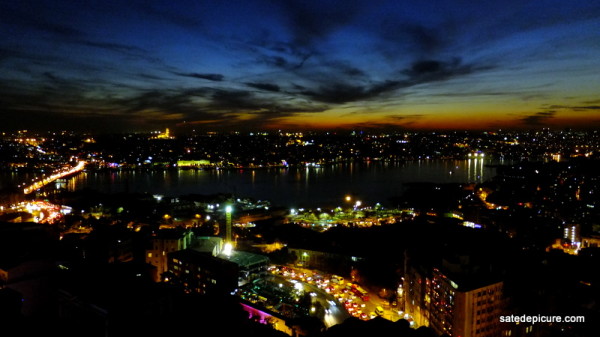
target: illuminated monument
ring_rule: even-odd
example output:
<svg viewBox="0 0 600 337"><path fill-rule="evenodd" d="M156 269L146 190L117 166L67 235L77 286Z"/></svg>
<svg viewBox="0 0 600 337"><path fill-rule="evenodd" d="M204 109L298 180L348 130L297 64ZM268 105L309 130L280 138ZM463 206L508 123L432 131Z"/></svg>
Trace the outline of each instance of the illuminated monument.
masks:
<svg viewBox="0 0 600 337"><path fill-rule="evenodd" d="M170 133L170 132L169 128L166 128L164 133L160 133L160 132L155 136L151 137L151 139L174 139L174 138Z"/></svg>

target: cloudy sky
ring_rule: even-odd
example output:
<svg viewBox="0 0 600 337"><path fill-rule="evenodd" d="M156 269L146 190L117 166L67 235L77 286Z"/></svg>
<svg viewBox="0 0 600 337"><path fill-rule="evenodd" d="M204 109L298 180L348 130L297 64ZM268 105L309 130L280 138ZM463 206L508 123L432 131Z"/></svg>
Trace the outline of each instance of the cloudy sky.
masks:
<svg viewBox="0 0 600 337"><path fill-rule="evenodd" d="M330 1L261 0L225 1L28 1L6 0L0 2L0 131L19 129L72 129L94 131L140 131L162 129L230 130L385 129L473 129L600 128L600 1L457 0L453 1L350 0Z"/></svg>

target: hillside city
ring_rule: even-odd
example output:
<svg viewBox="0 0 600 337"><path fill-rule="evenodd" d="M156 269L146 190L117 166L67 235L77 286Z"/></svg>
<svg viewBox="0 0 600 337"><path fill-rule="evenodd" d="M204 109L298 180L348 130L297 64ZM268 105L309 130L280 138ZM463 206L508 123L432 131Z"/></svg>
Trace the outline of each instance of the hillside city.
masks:
<svg viewBox="0 0 600 337"><path fill-rule="evenodd" d="M190 332L216 331L227 336L591 336L597 329L600 316L597 268L600 252L600 132L571 130L365 133L317 132L192 133L180 136L167 129L151 133L97 134L67 132L4 132L0 138L0 172L18 178L0 186L0 318L20 329L18 336L55 332L65 336L155 336ZM419 160L473 160L491 157L499 161L493 179L468 183L414 183L394 199L373 205L340 191L339 204L292 208L273 200L259 200L226 192L215 194L161 195L145 193L107 193L90 189L68 191L55 182L67 180L81 172L114 172L156 170L251 170L324 167L341 163L400 162ZM514 317L556 317L551 323L515 322ZM185 323L192 320L204 322L198 326Z"/></svg>

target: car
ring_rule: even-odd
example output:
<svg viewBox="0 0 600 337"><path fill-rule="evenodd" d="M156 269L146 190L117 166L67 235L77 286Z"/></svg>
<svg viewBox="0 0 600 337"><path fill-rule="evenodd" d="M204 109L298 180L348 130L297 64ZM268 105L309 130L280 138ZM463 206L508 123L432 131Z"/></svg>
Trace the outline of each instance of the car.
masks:
<svg viewBox="0 0 600 337"><path fill-rule="evenodd" d="M340 284L340 285L344 283L344 278L340 276L334 275L331 277L331 281L335 283Z"/></svg>

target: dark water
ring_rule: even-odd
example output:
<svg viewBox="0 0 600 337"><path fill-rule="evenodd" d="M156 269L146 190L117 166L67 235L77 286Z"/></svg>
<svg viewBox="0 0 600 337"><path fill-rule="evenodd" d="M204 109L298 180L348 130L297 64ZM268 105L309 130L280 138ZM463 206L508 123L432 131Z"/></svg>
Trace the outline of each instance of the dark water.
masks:
<svg viewBox="0 0 600 337"><path fill-rule="evenodd" d="M344 164L320 167L300 168L280 168L248 170L197 170L99 172L83 172L63 182L55 184L70 191L87 188L95 189L106 193L135 192L176 196L188 194L203 194L232 193L239 197L249 197L260 200L269 200L273 205L289 207L309 207L342 205L346 195L352 195L355 200L360 200L366 205L373 205L377 202L387 206L390 197L400 196L408 182L460 183L481 182L492 178L495 174L495 169L485 165L498 163L480 159L469 160L426 160L401 163L383 163L379 162ZM12 173L6 173L0 177L6 185L7 179L13 182L17 179L31 178Z"/></svg>
<svg viewBox="0 0 600 337"><path fill-rule="evenodd" d="M241 197L249 197L261 200L268 200L274 205L290 207L332 206L344 202L344 197L349 194L366 204L387 203L390 197L401 195L407 183L416 182L457 183L480 182L490 179L495 175L495 169L485 166L484 160L463 160L457 161L417 161L400 164L380 163L379 162L335 165L316 168L265 169L251 170L190 170L139 172L83 173L68 181L66 186L68 190L91 188L109 193L120 192L144 192L174 196L193 193L202 194L231 193Z"/></svg>

